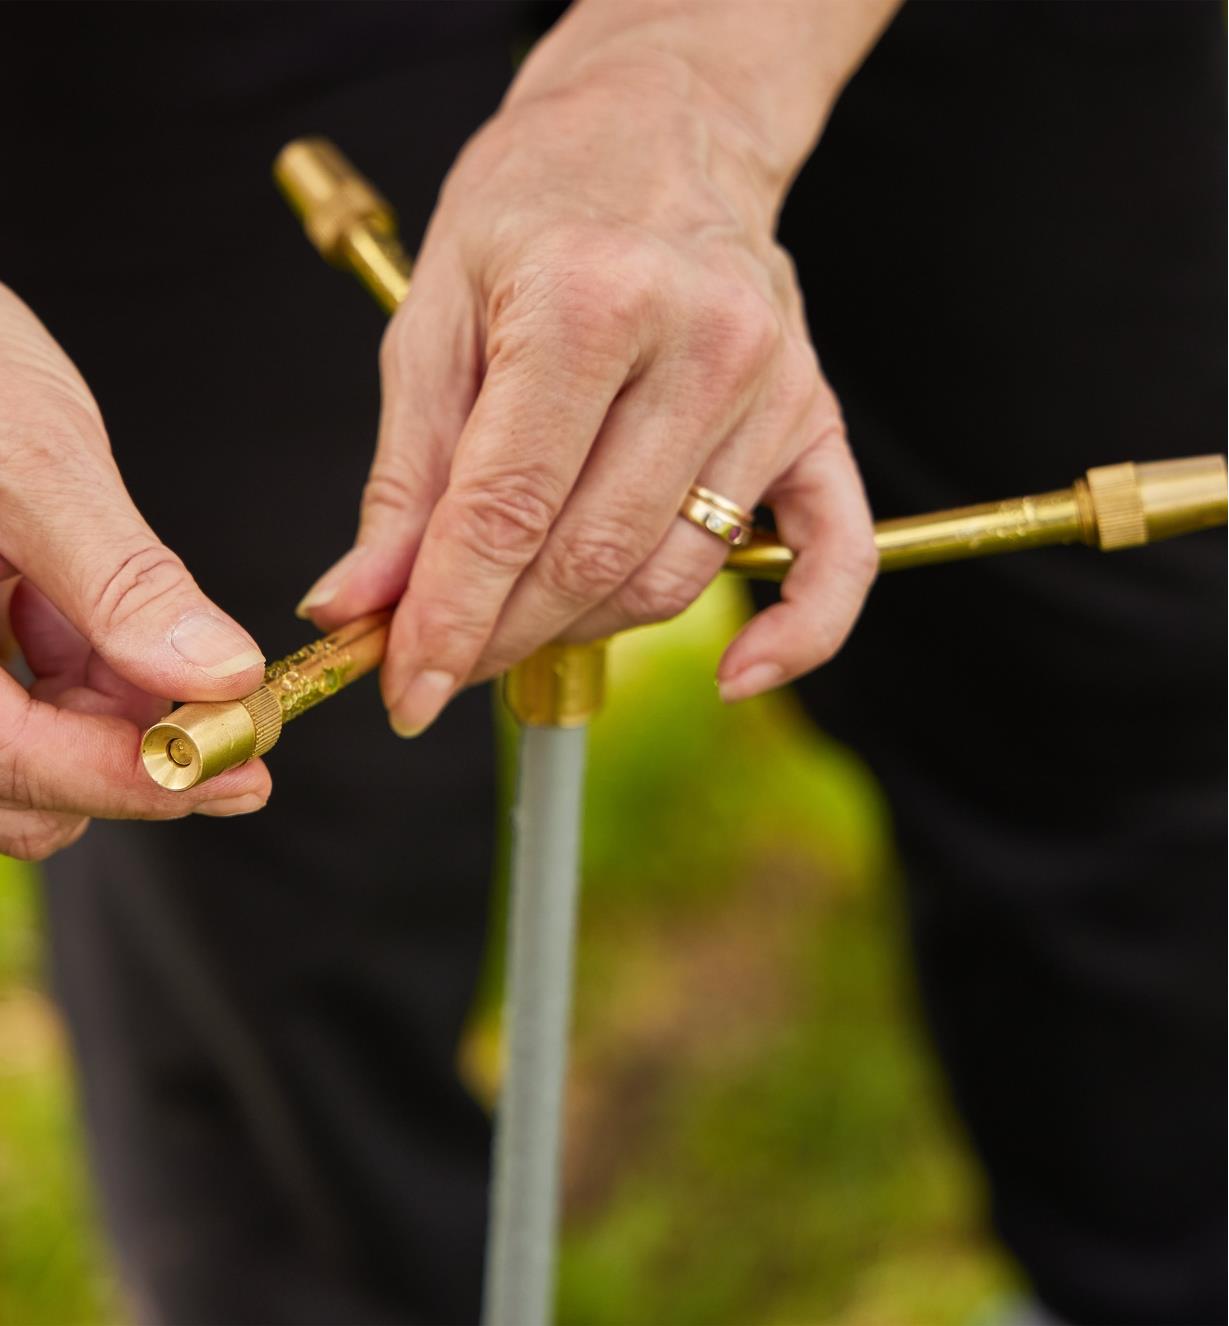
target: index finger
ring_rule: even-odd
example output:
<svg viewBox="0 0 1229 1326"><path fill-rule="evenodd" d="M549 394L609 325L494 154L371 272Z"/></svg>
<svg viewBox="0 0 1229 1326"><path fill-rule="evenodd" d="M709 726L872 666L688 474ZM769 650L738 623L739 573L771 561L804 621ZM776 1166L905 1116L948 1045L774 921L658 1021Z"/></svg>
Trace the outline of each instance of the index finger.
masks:
<svg viewBox="0 0 1229 1326"><path fill-rule="evenodd" d="M524 569L533 561L573 487L610 406L627 378L629 362L615 357L569 359L564 351L553 357L541 349L492 363L457 448L448 486L428 522L405 595L391 622L388 652L382 675L382 690L395 731L412 736L429 724L471 673L511 591Z"/></svg>

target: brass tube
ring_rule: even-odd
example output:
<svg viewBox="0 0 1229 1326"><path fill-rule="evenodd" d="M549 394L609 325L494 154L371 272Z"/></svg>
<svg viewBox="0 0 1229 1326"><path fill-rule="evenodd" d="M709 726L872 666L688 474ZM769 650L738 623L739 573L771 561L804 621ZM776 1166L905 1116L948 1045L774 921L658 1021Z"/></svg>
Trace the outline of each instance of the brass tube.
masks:
<svg viewBox="0 0 1229 1326"><path fill-rule="evenodd" d="M1079 541L1107 551L1146 543L1226 522L1226 468L1221 455L1098 467L1068 488L1031 496L877 522L874 534L884 571ZM284 723L378 665L383 654L388 613L352 624L270 667L261 689L240 701L182 706L146 734L141 749L151 776L165 787L186 788L271 747ZM303 139L284 147L274 166L275 179L316 247L328 260L353 272L388 312L394 311L408 292L412 263L398 241L393 209L327 139ZM505 683L505 697L517 719L530 726L574 726L584 723L602 704L603 646L551 644L512 671ZM730 551L725 569L748 578L781 581L791 568L795 554L780 543L759 535L746 547ZM268 697L277 695L276 721Z"/></svg>
<svg viewBox="0 0 1229 1326"><path fill-rule="evenodd" d="M1108 551L1145 544L1226 523L1226 469L1224 457L1214 455L1135 464L1130 463L1094 468L1068 488L1025 497L876 522L875 537L882 572L1060 544L1082 543ZM793 564L794 552L773 540L757 537L745 548L731 551L725 568L752 579L781 581Z"/></svg>
<svg viewBox="0 0 1229 1326"><path fill-rule="evenodd" d="M883 571L1079 540L1082 536L1081 510L1073 488L937 513L924 518L908 517L879 521L875 527L875 539Z"/></svg>

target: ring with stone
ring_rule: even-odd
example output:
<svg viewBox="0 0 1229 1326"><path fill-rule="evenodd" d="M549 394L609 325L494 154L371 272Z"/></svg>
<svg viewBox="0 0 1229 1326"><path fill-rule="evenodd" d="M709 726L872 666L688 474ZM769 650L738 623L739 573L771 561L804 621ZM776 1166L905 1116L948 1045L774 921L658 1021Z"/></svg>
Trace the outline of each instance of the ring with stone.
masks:
<svg viewBox="0 0 1229 1326"><path fill-rule="evenodd" d="M736 503L698 484L690 486L679 513L685 519L718 538L729 547L738 548L749 543L754 532L754 516Z"/></svg>

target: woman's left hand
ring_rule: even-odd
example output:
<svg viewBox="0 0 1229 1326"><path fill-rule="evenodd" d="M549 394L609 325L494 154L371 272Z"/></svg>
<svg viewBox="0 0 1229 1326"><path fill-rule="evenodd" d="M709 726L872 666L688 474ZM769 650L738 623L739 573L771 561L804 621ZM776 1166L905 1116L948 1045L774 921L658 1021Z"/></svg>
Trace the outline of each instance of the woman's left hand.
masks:
<svg viewBox="0 0 1229 1326"><path fill-rule="evenodd" d="M698 483L746 508L771 504L780 536L798 554L779 603L753 618L728 649L717 674L723 699L740 699L786 682L828 660L848 634L876 570L872 523L838 409L810 344L791 262L772 237L779 185L763 167L753 132L684 63L668 56L622 56L590 65L582 79L513 97L464 150L446 183L420 256L409 296L390 324L382 352L383 414L356 545L308 594L301 608L324 628L397 601L381 685L394 729L409 736L429 725L459 688L507 669L553 638L583 640L671 617L687 607L723 566L726 544L677 514L691 484Z"/></svg>

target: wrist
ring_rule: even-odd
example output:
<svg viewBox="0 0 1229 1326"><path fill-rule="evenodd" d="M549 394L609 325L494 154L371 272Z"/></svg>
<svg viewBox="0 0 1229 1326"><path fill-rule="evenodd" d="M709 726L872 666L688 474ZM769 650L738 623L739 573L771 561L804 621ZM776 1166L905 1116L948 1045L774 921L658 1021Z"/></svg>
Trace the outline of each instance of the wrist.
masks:
<svg viewBox="0 0 1229 1326"><path fill-rule="evenodd" d="M769 4L714 0L574 0L568 11L530 55L510 94L510 103L550 88L570 85L601 70L620 70L636 84L646 79L693 103L714 120L714 135L728 136L730 148L739 155L774 215L802 161L809 155L841 91L892 16L902 0L774 0Z"/></svg>
<svg viewBox="0 0 1229 1326"><path fill-rule="evenodd" d="M769 230L795 172L810 148L811 136L796 135L796 146L782 140L785 136L767 127L735 98L720 90L718 81L683 54L614 39L573 59L554 58L559 52L543 52L553 58L527 62L506 97L503 110L514 113L550 99L569 104L566 117L573 125L588 124L599 134L601 119L638 120L644 125L644 153L660 151L660 134L669 133L702 142L711 178L746 223Z"/></svg>

